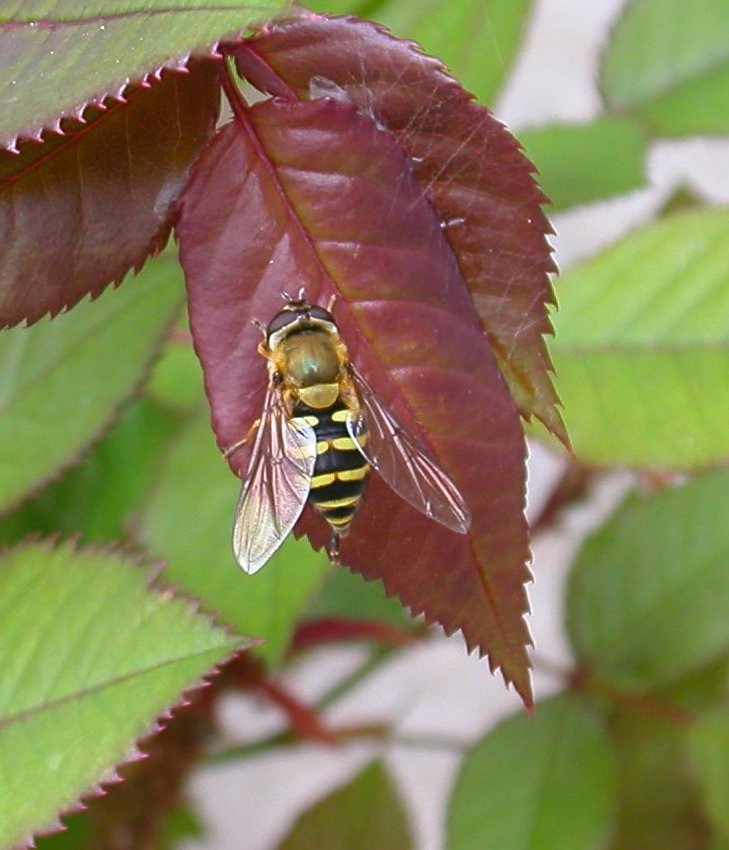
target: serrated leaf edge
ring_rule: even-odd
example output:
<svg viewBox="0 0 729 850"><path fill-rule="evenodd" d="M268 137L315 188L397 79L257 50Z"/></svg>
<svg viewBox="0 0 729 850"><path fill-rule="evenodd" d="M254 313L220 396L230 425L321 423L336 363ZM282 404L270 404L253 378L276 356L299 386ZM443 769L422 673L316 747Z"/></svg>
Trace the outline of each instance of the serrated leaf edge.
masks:
<svg viewBox="0 0 729 850"><path fill-rule="evenodd" d="M66 551L71 555L81 552L122 557L129 568L147 572L146 588L157 595L169 600L181 601L192 615L203 619L213 628L224 633L229 637L247 641L247 645L233 650L205 674L182 691L178 700L166 708L134 739L129 743L126 753L72 803L60 809L49 823L34 830L9 850L28 850L35 847L35 839L64 831L66 827L61 818L86 810L85 800L101 797L107 793L107 787L124 781L117 771L122 767L145 759L149 756L139 746L140 742L159 733L166 727L164 721L172 719L175 710L186 706L190 703L192 694L211 685L213 679L225 665L260 641L236 634L229 625L219 620L212 614L202 609L200 600L158 583L160 572L164 565L163 561L156 559L151 563L142 553L128 544L117 542L106 544L82 544L78 535L63 539L59 533L51 537L30 536L8 546L0 547L0 559L32 546L51 552Z"/></svg>
<svg viewBox="0 0 729 850"><path fill-rule="evenodd" d="M457 627L449 630L433 616L428 614L424 609L418 610L413 606L403 600L397 592L389 588L384 578L380 577L369 579L342 561L337 567L345 569L368 583L378 582L382 585L386 598L396 600L414 620L421 617L427 628L437 628L447 639L459 633L469 655L476 652L479 660L485 660L492 675L499 673L507 688L512 690L523 702L528 712L532 712L534 708L533 695L529 698L518 689L514 680L506 675L502 665L494 663L489 653L476 642L470 641L461 627ZM521 620L525 627L528 638L524 646L525 651L534 647L534 642L529 631L527 619L531 611L527 610L521 614ZM314 551L320 552L326 549L324 545L315 546L304 532L299 532L295 527L293 534L297 540L307 540ZM532 659L527 651L527 672L531 681ZM531 573L526 584L532 583L534 579Z"/></svg>
<svg viewBox="0 0 729 850"><path fill-rule="evenodd" d="M41 124L30 130L18 133L0 143L1 147L14 154L20 154L18 144L23 141L32 141L43 144L45 134L49 132L62 136L67 136L60 123L64 120L73 120L86 125L85 111L92 107L106 111L114 103L127 103L128 88L139 86L144 89L151 88L153 84L161 79L162 73L166 70L181 73L189 73L189 62L195 59L212 59L221 60L223 55L219 50L220 41L215 41L208 49L185 53L165 61L152 70L145 73L139 78L125 77L116 87L100 93L59 113L50 123Z"/></svg>
<svg viewBox="0 0 729 850"><path fill-rule="evenodd" d="M452 75L441 59L429 53L416 41L395 36L386 26L377 22L363 19L353 14L338 15L317 13L302 9L276 19L276 26L284 26L308 19L345 21L354 24L366 23L389 39L402 43L421 59L425 60L442 79L448 88L456 92L466 105L486 109L493 119L500 124L514 149L521 153L526 173L530 175L535 194L535 210L543 217L546 227L541 237L547 250L543 272L545 291L542 320L540 355L547 378L550 402L543 411L522 401L525 386L536 400L535 384L530 374L523 375L508 358L504 357L479 316L484 334L496 358L497 365L522 418L529 423L534 417L562 443L568 452L573 452L561 411L563 405L553 381L549 377L557 374L545 339L555 334L550 309L557 309L557 301L552 278L559 272L554 257L554 248L548 238L556 233L543 208L552 203L536 179L540 171L527 155L523 146L501 121ZM258 35L265 35L269 23L253 24L249 28L252 35L232 43L221 41L219 46L223 55L234 52L236 46L242 42L254 41ZM410 160L414 158L397 134L393 134ZM293 97L290 92L279 90L269 92L272 96ZM446 240L455 254L460 269L459 254L451 244L445 227ZM383 127L377 116L370 112L369 116L378 127ZM468 279L462 274L469 290ZM424 191L428 194L428 186L423 186ZM508 368L502 368L504 362Z"/></svg>

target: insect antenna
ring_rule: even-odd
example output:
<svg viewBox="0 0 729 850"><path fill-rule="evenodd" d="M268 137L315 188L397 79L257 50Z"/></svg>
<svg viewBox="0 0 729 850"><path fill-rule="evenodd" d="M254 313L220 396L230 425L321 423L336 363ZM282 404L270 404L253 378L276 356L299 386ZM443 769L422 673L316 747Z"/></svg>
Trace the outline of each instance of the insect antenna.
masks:
<svg viewBox="0 0 729 850"><path fill-rule="evenodd" d="M301 287L298 292L296 297L292 296L289 292L285 291L281 293L283 300L289 304L295 304L300 303L306 301L306 292L305 287Z"/></svg>

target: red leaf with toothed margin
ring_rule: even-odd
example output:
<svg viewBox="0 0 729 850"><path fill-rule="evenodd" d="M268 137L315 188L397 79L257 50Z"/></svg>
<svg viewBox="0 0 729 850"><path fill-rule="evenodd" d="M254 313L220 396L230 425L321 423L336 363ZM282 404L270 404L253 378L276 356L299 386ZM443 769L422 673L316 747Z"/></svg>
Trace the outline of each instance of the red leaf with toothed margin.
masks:
<svg viewBox="0 0 729 850"><path fill-rule="evenodd" d="M350 105L323 98L317 101L273 100L248 108L238 105L235 121L219 133L196 164L183 197L178 231L196 347L203 364L218 442L224 448L240 440L260 413L266 377L265 361L255 353L261 333L249 323L254 317L266 322L281 307L281 292L305 286L309 299L322 304L336 292L335 316L353 362L405 426L420 434L461 490L474 516L469 536L458 535L425 518L392 493L374 473L350 536L342 542L342 562L369 578L379 578L414 611L442 624L449 633L461 628L469 648L477 647L530 704L531 698L526 649L529 639L525 624L528 541L524 517L525 447L517 410L500 375L450 246L396 139ZM324 522L307 514L299 527L319 546L329 536ZM243 450L229 458L239 476L247 465Z"/></svg>
<svg viewBox="0 0 729 850"><path fill-rule="evenodd" d="M177 199L193 162L214 130L220 99L216 64L212 59L191 63L189 72L167 71L149 87L129 87L122 101L109 101L104 108L88 107L83 122L72 119L61 122L62 133L47 131L43 141L20 141L18 154L0 149L0 327L36 320L47 313L54 314L77 303L86 294L97 295L111 282L119 281L130 268L139 269L147 258L161 249L169 237Z"/></svg>
<svg viewBox="0 0 729 850"><path fill-rule="evenodd" d="M550 379L551 363L542 336L552 331L546 308L554 299L547 274L554 269L545 235L552 231L540 207L546 200L533 179L534 168L509 132L446 72L440 60L424 55L414 43L396 39L374 24L352 18L331 18L308 14L297 20L270 26L234 50L239 70L256 87L282 97L313 98L329 95L353 103L394 134L411 159L413 171L446 226L446 236L457 257L498 364L524 417L535 415L567 445L568 440L557 406L557 398Z"/></svg>

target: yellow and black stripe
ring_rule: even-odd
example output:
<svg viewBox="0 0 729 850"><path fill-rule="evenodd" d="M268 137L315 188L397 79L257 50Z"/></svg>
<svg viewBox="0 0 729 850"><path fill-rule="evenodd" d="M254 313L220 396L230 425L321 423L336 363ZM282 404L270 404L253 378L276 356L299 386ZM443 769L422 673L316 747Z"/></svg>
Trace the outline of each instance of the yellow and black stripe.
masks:
<svg viewBox="0 0 729 850"><path fill-rule="evenodd" d="M369 465L348 433L346 423L349 410L339 401L325 410L316 410L299 401L294 410L294 417L303 419L314 428L317 441L317 456L308 499L316 510L324 517L338 536L346 535L364 492Z"/></svg>

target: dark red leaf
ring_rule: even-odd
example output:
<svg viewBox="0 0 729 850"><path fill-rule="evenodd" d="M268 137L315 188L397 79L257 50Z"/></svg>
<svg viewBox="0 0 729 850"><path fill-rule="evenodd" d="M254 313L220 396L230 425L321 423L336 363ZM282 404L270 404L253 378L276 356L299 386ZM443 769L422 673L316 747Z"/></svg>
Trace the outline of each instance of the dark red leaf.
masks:
<svg viewBox="0 0 729 850"><path fill-rule="evenodd" d="M388 591L450 632L462 629L469 647L477 647L530 704L525 614L528 546L524 516L525 448L518 413L497 368L454 257L437 218L412 174L406 157L392 135L382 131L354 107L327 99L310 102L273 100L240 111L235 122L221 131L199 160L183 198L179 231L181 257L187 278L193 335L204 368L218 442L224 448L241 439L260 412L266 376L265 363L255 352L261 333L249 323L254 316L265 322L281 307L281 292L305 286L310 299L321 304L336 292L335 317L354 364L403 423L421 435L461 490L474 516L469 537L448 531L410 508L373 474L363 506L342 549L343 562L369 578L382 578ZM322 520L306 514L302 526L318 546L329 536ZM239 476L245 469L244 451L229 458Z"/></svg>
<svg viewBox="0 0 729 850"><path fill-rule="evenodd" d="M110 100L104 108L88 107L83 123L72 118L61 123L63 134L47 131L43 142L20 141L18 155L0 149L0 328L26 320L33 322L46 313L54 314L77 303L85 294L98 295L109 283L120 280L131 267L139 269L149 255L160 250L168 239L177 200L192 163L214 130L220 98L216 62L207 60L191 63L189 73L167 71L149 87L130 87L123 101Z"/></svg>
<svg viewBox="0 0 729 850"><path fill-rule="evenodd" d="M394 134L410 157L413 170L446 227L446 237L456 254L498 364L524 417L535 415L564 442L568 442L549 375L552 367L542 334L552 332L546 306L554 301L548 273L554 270L546 237L552 230L540 207L546 200L533 179L534 168L509 132L446 72L440 60L424 55L414 43L396 39L374 24L352 18L330 18L309 14L297 20L273 25L235 49L239 71L256 86L274 94L305 99L330 95L355 104Z"/></svg>

